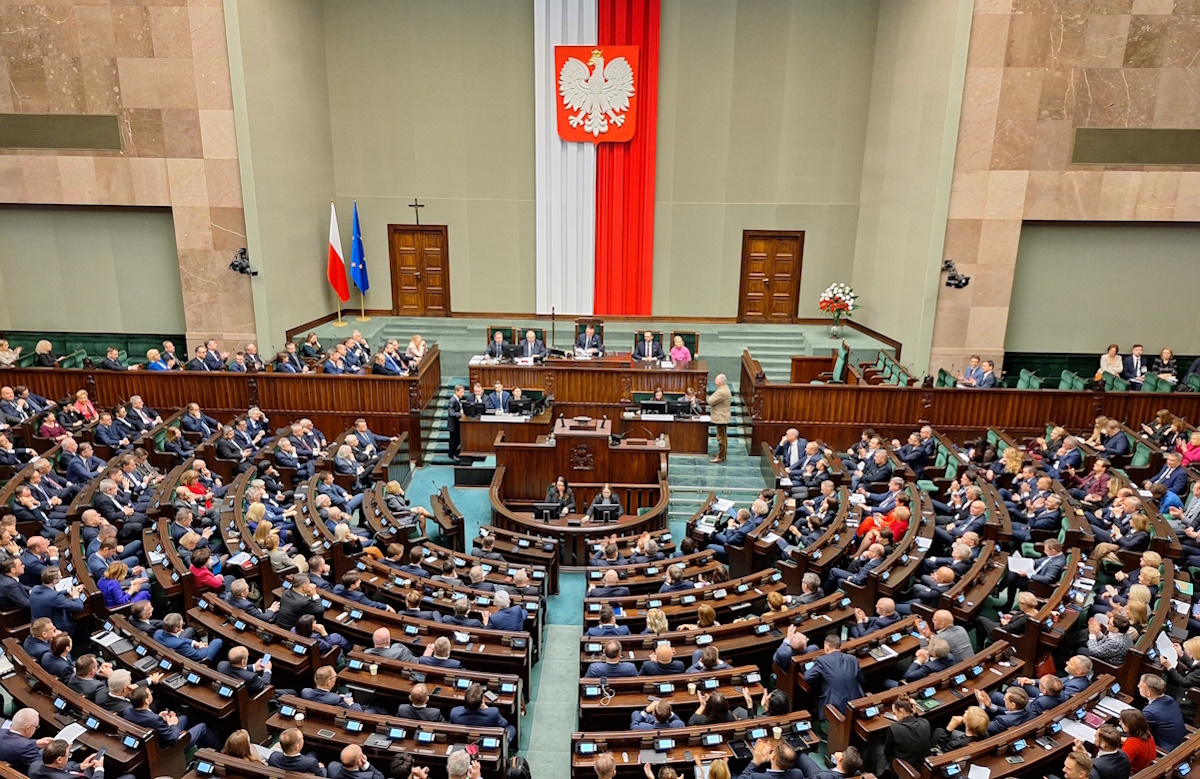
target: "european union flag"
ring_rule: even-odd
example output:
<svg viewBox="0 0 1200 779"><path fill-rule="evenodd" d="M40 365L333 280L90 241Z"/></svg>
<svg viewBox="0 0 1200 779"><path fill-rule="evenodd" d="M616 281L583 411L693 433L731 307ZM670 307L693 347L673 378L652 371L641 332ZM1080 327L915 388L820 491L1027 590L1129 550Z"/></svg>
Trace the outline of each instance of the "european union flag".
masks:
<svg viewBox="0 0 1200 779"><path fill-rule="evenodd" d="M364 294L369 290L369 281L358 215L357 203L355 200L353 214L352 247L351 254L350 275L354 283L360 290Z"/></svg>

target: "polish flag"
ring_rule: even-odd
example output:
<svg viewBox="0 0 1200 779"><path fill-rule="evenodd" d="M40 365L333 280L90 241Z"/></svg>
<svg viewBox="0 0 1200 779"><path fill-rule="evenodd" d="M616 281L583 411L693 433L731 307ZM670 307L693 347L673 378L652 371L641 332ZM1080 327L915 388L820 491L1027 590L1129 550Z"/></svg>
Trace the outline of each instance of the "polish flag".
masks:
<svg viewBox="0 0 1200 779"><path fill-rule="evenodd" d="M350 297L346 274L344 259L344 254L342 249L336 214L333 203L331 201L331 216L327 270L327 277L329 282L342 302L347 302Z"/></svg>

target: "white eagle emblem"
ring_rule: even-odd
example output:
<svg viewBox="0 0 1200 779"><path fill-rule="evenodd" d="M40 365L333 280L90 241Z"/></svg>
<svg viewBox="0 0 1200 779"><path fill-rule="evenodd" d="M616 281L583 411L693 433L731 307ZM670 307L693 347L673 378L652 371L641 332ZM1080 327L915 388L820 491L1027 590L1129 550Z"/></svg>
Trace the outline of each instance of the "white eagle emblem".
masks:
<svg viewBox="0 0 1200 779"><path fill-rule="evenodd" d="M618 57L606 65L601 50L593 50L588 65L573 56L565 62L559 75L559 92L562 97L564 106L574 113L568 119L571 127L577 128L582 124L585 131L596 137L608 131L610 121L619 128L624 122L626 117L620 114L630 109L630 99L634 94L634 76L632 67L624 57ZM589 63L594 68L589 70Z"/></svg>

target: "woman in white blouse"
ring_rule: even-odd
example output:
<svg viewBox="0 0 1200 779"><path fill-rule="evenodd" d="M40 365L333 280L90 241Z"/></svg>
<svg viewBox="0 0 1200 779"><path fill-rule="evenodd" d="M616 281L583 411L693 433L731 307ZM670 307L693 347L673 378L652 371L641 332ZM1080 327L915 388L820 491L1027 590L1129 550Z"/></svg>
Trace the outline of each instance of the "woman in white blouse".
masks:
<svg viewBox="0 0 1200 779"><path fill-rule="evenodd" d="M1119 346L1116 344L1110 344L1107 348L1106 353L1100 357L1100 372L1107 373L1120 377L1124 367L1122 358L1119 353Z"/></svg>
<svg viewBox="0 0 1200 779"><path fill-rule="evenodd" d="M425 356L426 350L426 341L418 334L414 334L411 339L406 349L406 355L414 361L419 361Z"/></svg>

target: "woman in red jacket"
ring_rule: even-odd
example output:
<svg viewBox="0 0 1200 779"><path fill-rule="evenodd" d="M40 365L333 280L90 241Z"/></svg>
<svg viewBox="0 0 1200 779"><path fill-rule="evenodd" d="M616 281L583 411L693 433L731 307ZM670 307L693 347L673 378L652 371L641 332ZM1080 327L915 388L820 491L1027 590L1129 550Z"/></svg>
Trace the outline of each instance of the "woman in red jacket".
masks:
<svg viewBox="0 0 1200 779"><path fill-rule="evenodd" d="M197 586L201 591L214 590L224 594L227 590L234 577L228 575L223 577L219 576L210 569L209 564L213 561L211 551L206 547L198 547L192 555L189 569ZM220 561L216 561L218 566Z"/></svg>

